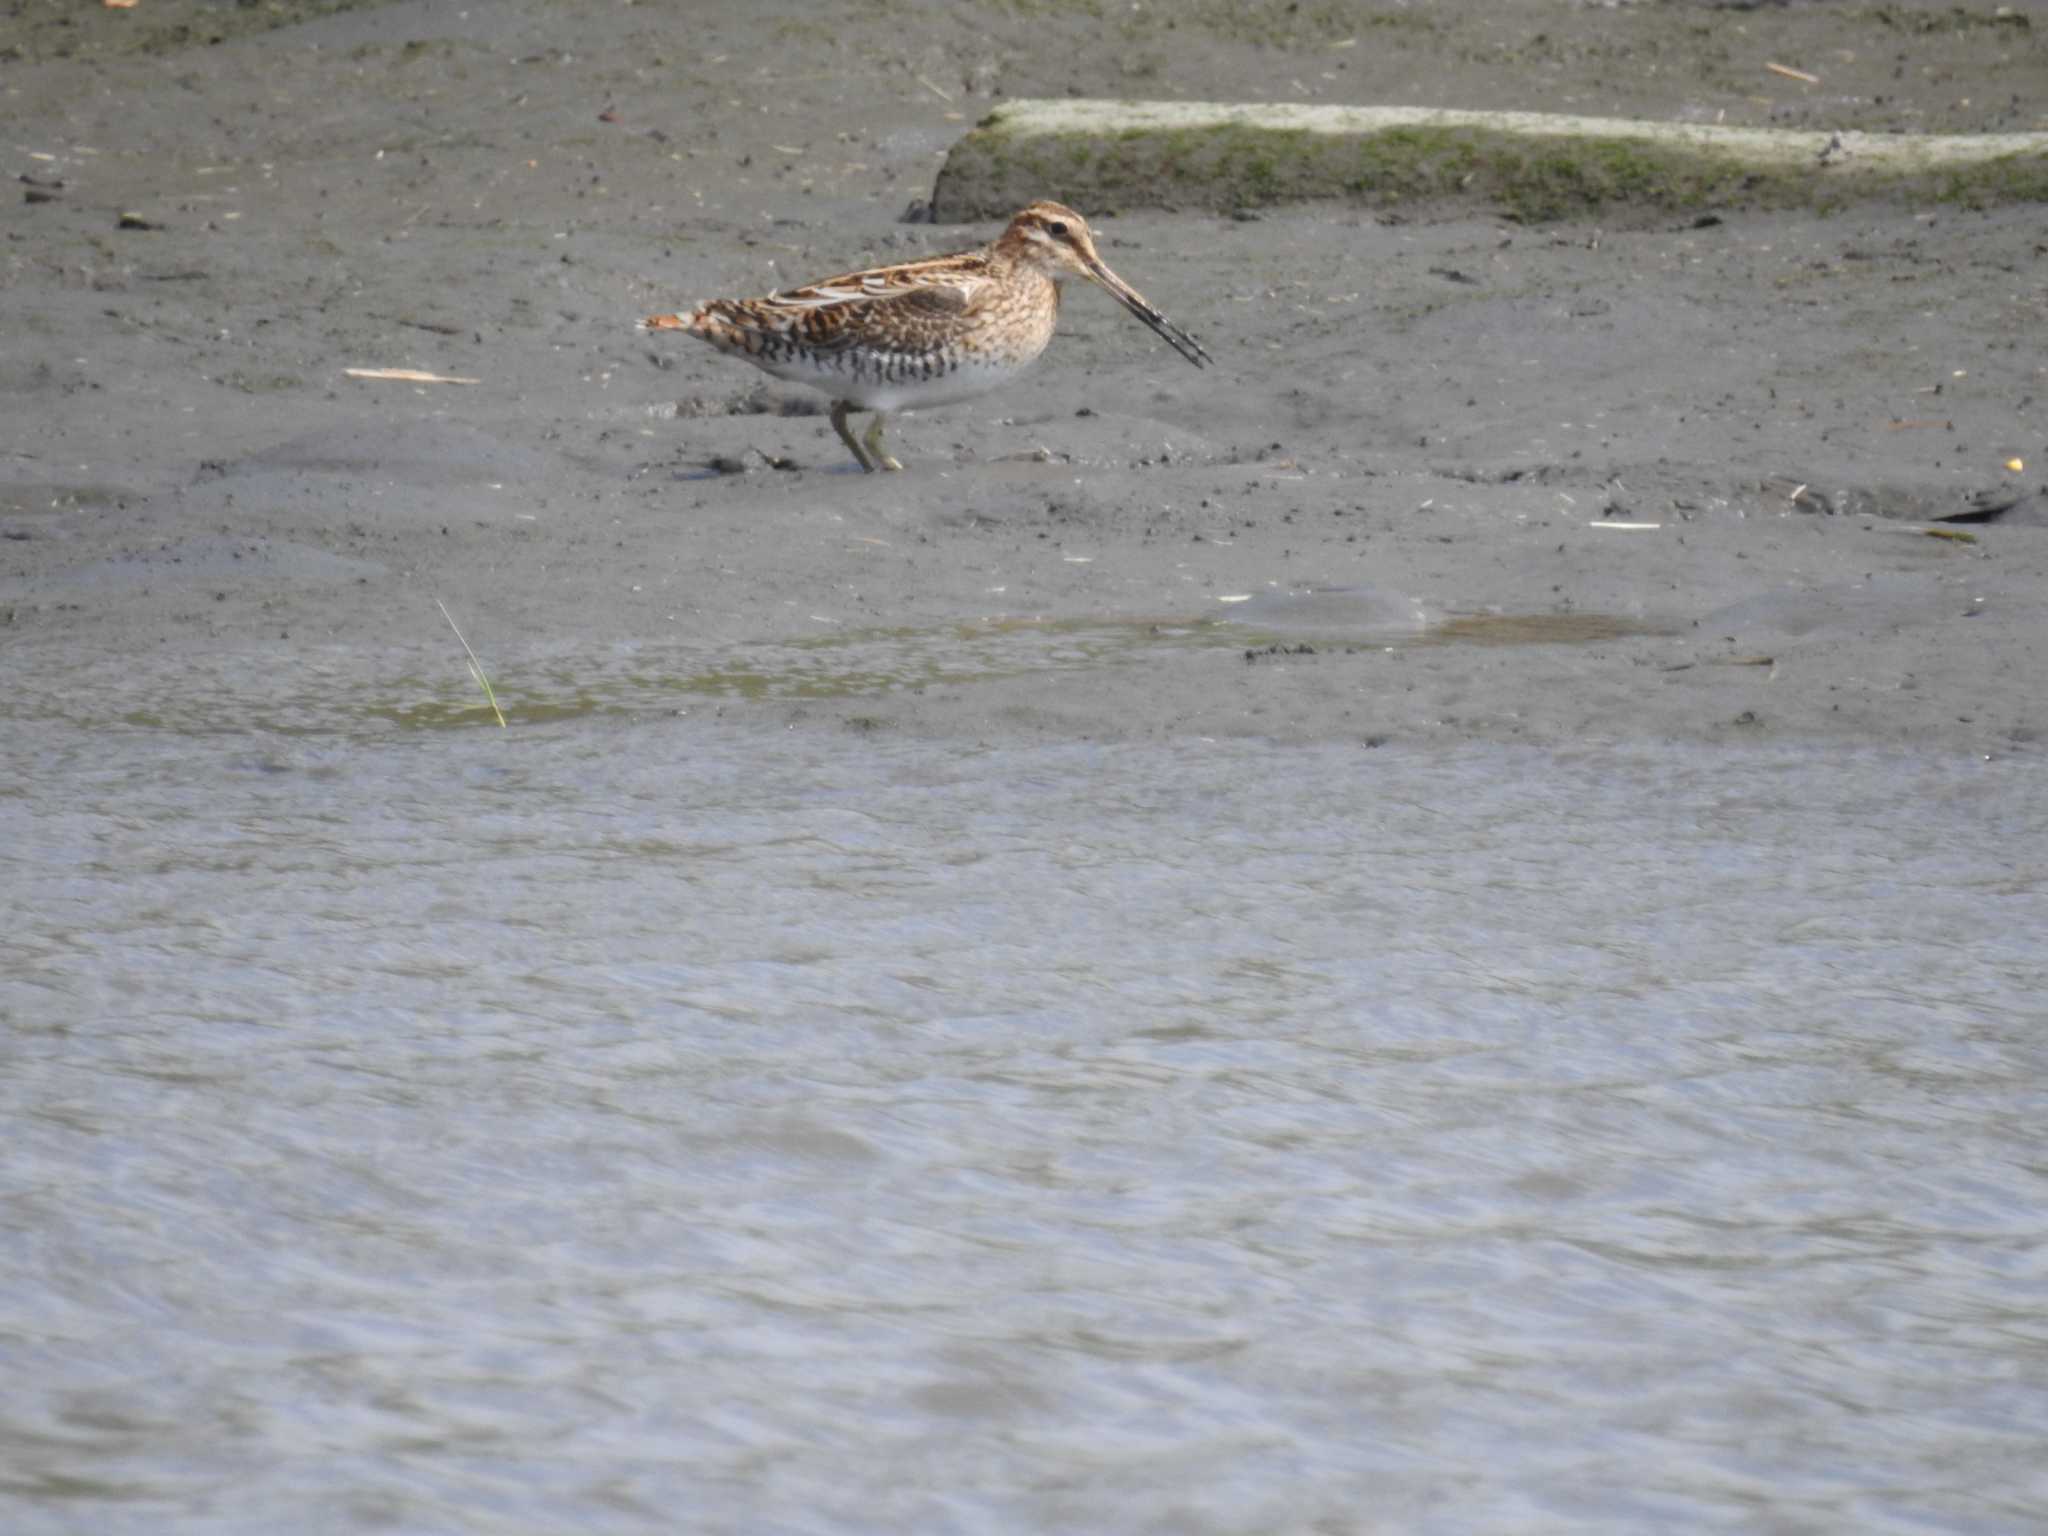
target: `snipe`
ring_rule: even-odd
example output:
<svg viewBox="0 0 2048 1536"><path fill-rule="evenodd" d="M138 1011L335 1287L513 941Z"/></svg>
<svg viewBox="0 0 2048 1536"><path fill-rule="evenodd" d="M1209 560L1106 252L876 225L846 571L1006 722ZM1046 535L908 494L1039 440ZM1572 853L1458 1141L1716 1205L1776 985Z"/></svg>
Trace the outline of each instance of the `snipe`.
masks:
<svg viewBox="0 0 2048 1536"><path fill-rule="evenodd" d="M642 322L650 330L683 330L782 379L811 385L832 397L831 423L864 471L903 467L881 444L887 414L953 403L997 389L1023 371L1044 351L1057 325L1061 280L1078 275L1105 289L1196 367L1213 360L1197 341L1164 317L1101 260L1084 217L1061 204L1041 200L1015 214L1002 234L984 247L896 265L851 272L762 298L708 301L689 314L658 315ZM855 409L875 413L867 432L857 440L847 419Z"/></svg>

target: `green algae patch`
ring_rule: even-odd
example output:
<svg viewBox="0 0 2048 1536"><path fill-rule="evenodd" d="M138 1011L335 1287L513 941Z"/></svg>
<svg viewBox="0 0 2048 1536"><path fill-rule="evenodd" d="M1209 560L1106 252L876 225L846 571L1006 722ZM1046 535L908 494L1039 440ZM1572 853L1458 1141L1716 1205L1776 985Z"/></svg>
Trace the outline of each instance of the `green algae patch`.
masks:
<svg viewBox="0 0 2048 1536"><path fill-rule="evenodd" d="M1014 102L985 118L950 151L933 191L933 213L946 222L1000 218L1038 197L1053 197L1087 210L1182 206L1224 212L1286 202L1334 200L1367 205L1489 206L1530 222L1638 210L1646 216L1740 206L1834 208L1870 199L1988 204L2048 200L2048 134L1925 136L1745 129L1524 113L1076 100Z"/></svg>

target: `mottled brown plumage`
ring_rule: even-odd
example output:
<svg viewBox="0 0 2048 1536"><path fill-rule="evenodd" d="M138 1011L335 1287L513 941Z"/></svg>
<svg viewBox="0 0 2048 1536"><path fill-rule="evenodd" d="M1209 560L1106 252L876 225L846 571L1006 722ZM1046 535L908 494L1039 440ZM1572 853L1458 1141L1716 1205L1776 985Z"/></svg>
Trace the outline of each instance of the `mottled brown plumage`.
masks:
<svg viewBox="0 0 2048 1536"><path fill-rule="evenodd" d="M1084 218L1059 203L1037 202L1016 214L998 239L984 247L903 264L848 273L759 299L710 301L690 313L650 317L646 329L681 329L780 378L806 383L834 397L831 422L864 471L902 467L880 447L885 413L961 401L999 387L1032 363L1050 342L1058 320L1060 280L1076 274L1102 286L1194 365L1213 360L1194 338L1175 326L1103 264ZM856 408L876 413L865 438L856 441L846 419Z"/></svg>

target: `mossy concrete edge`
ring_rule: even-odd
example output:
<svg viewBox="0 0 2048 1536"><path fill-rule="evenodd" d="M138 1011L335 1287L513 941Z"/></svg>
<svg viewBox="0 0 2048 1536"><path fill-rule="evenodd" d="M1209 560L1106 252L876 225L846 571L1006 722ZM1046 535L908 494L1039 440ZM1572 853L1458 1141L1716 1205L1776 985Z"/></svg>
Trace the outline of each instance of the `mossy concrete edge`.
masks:
<svg viewBox="0 0 2048 1536"><path fill-rule="evenodd" d="M996 109L953 147L939 172L932 200L933 216L950 222L998 218L1039 197L1055 197L1091 212L1140 207L1194 207L1222 211L1291 201L1331 199L1368 204L1492 205L1531 222L1634 208L1651 215L1739 206L1835 208L1870 200L1914 200L1973 205L2048 200L2048 133L1943 136L1759 129L1517 112L1074 99L1020 100Z"/></svg>

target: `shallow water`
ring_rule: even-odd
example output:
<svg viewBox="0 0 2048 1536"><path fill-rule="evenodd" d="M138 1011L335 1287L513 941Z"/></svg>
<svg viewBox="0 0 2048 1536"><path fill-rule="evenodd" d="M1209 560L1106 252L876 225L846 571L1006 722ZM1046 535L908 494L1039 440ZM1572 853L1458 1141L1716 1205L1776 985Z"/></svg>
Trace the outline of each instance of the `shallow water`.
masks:
<svg viewBox="0 0 2048 1536"><path fill-rule="evenodd" d="M374 735L391 726L463 729L494 722L493 705L508 719L528 726L592 716L683 714L711 702L861 698L1038 673L1086 673L1146 662L1174 648L1395 650L1413 647L1586 645L1663 631L1640 619L1594 613L1441 613L1405 597L1341 588L1259 594L1223 617L1166 615L1087 619L1002 618L921 627L842 628L811 637L743 642L639 642L597 653L527 647L498 676L489 696L451 660L463 642L454 635L433 651L368 658L356 646L306 647L260 667L230 652L211 673L194 668L187 652L139 653L22 667L0 709L7 718L92 726L107 723L198 733L249 729L288 735Z"/></svg>
<svg viewBox="0 0 2048 1536"><path fill-rule="evenodd" d="M2015 1530L2048 1516L2048 1271L2042 1264L2048 793L2032 764L1830 750L1273 748L1252 743L978 748L593 709L496 729L411 730L333 675L186 687L137 671L16 690L0 731L0 858L12 913L1 938L0 1526L11 1532L564 1531ZM585 659L563 677L639 676L627 663Z"/></svg>

